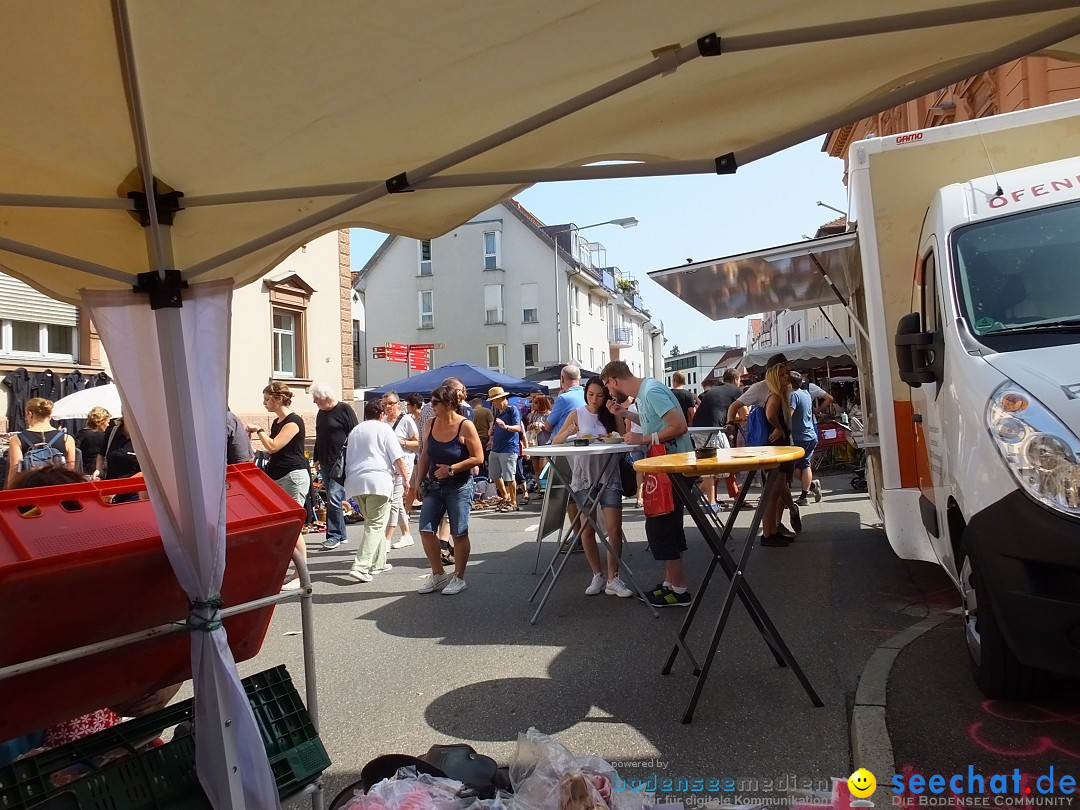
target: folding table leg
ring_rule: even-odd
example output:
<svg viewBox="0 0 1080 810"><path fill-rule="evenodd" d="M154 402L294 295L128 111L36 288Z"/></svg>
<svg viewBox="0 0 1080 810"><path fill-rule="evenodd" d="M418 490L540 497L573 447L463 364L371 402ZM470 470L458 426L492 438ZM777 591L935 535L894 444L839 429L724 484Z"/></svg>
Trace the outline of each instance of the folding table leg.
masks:
<svg viewBox="0 0 1080 810"><path fill-rule="evenodd" d="M749 557L756 539L756 534L765 508L776 487L782 485L783 477L778 468L770 473L766 481L758 507L754 513L744 547L724 600L692 697L682 721L685 725L691 722L733 605L736 595L749 590L744 578ZM758 615L763 623L774 652L779 652L799 680L814 706L821 707L823 703L811 685L765 611L754 597L756 611L751 611L751 615Z"/></svg>

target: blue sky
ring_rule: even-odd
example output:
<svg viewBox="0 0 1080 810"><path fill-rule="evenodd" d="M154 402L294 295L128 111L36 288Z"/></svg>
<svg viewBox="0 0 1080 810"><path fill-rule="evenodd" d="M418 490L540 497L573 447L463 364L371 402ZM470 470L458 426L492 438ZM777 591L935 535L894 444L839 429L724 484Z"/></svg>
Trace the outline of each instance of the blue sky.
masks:
<svg viewBox="0 0 1080 810"><path fill-rule="evenodd" d="M842 182L843 162L821 153L822 137L740 168L735 175L591 181L543 184L532 187L518 196L518 200L544 223L572 222L580 226L620 217L637 217L641 224L625 230L614 225L588 230L588 239L601 242L607 250L607 263L640 280L643 298L654 319L662 319L668 341L666 353L676 344L683 352L706 345L733 344L736 334L745 336L744 320L712 321L647 278L650 271L686 263L798 241L838 214L815 204L819 200L846 211L848 198ZM351 258L354 269L362 266L385 237L374 231L352 230Z"/></svg>

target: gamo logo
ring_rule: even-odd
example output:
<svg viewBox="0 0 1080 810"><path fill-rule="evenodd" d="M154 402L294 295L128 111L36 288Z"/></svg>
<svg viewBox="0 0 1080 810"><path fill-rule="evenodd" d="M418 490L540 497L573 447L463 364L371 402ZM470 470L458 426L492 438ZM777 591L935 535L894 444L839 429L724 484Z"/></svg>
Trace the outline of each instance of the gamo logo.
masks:
<svg viewBox="0 0 1080 810"><path fill-rule="evenodd" d="M896 145L920 141L923 137L923 132L915 132L899 136L896 139Z"/></svg>

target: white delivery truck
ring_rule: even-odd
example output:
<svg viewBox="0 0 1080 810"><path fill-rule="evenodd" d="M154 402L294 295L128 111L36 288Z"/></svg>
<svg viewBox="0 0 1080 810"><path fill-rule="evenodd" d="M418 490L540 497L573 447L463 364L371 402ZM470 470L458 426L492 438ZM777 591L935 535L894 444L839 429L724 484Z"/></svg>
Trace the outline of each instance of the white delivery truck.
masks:
<svg viewBox="0 0 1080 810"><path fill-rule="evenodd" d="M849 152L849 187L862 267L862 290L851 297L865 315L865 335L859 334L859 354L870 368L863 399L872 397L878 448L869 451L869 490L895 552L903 558L940 562L962 593L966 640L976 680L987 696L1018 696L1027 690L1035 670L1080 675L1080 101L1066 103L854 143Z"/></svg>
<svg viewBox="0 0 1080 810"><path fill-rule="evenodd" d="M715 320L774 310L811 308L840 300L848 306L856 342L850 349L859 366L870 494L894 551L902 558L940 563L962 593L966 641L977 683L987 695L1002 697L1024 694L1040 669L1080 677L1080 100L853 143L848 162L851 215L847 233L650 273L659 284ZM783 351L798 359L808 346L778 346L763 353Z"/></svg>

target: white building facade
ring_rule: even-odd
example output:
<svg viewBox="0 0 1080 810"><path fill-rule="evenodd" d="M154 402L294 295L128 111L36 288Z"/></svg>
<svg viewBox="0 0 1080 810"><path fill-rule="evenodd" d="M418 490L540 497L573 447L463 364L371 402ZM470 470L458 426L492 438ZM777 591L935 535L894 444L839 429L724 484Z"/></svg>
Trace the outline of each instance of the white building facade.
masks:
<svg viewBox="0 0 1080 810"><path fill-rule="evenodd" d="M659 358L655 349L662 344L662 328L652 322L634 282L608 263L601 244L583 240L574 225L546 226L512 200L498 204L434 241L388 237L356 276L353 286L363 297L364 333L355 340L364 347L357 386L374 387L408 376L405 364L372 358L369 348L391 343L443 345L432 352L432 368L458 359L520 378L557 362L577 362L585 369L599 371L609 360L623 359L636 374L652 374Z"/></svg>
<svg viewBox="0 0 1080 810"><path fill-rule="evenodd" d="M701 347L694 351L673 355L665 359L664 366L663 380L666 385L672 387L672 375L677 371L681 371L686 379L685 389L694 394L702 394L702 382L714 369L723 357L736 347L723 346Z"/></svg>

